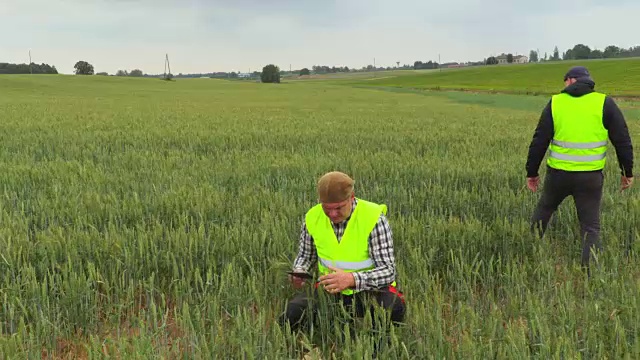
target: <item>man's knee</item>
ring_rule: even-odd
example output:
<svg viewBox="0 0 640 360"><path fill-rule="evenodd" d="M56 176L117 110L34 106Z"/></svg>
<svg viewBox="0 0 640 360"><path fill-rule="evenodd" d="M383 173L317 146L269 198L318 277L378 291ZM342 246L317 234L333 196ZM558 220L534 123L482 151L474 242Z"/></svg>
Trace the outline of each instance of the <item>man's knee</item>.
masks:
<svg viewBox="0 0 640 360"><path fill-rule="evenodd" d="M380 304L385 310L390 311L390 318L393 323L400 323L404 321L406 310L406 306L403 299L397 294L390 291L386 291L380 296L379 301Z"/></svg>
<svg viewBox="0 0 640 360"><path fill-rule="evenodd" d="M406 310L406 306L403 302L398 299L397 303L394 304L391 311L391 320L394 324L396 323L400 323L404 322Z"/></svg>
<svg viewBox="0 0 640 360"><path fill-rule="evenodd" d="M290 302L287 306L285 311L281 317L281 322L283 325L288 323L293 329L298 326L303 317L304 309L298 304L293 304Z"/></svg>
<svg viewBox="0 0 640 360"><path fill-rule="evenodd" d="M285 310L280 317L279 321L282 326L288 324L293 329L297 329L304 320L305 322L305 317L309 311L308 306L308 302L306 298L300 295L293 299L288 302Z"/></svg>

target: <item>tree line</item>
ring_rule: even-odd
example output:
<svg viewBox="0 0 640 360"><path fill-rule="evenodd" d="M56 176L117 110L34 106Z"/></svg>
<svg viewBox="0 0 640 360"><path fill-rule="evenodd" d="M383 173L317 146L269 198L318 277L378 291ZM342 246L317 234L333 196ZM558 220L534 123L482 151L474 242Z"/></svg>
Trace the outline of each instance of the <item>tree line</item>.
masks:
<svg viewBox="0 0 640 360"><path fill-rule="evenodd" d="M545 52L543 57L538 50L530 50L528 60L528 62L532 63L553 61L572 60L605 59L618 58L640 57L640 46L634 46L627 48L622 48L615 45L608 45L604 50L592 49L587 45L579 43L561 53L556 45L551 54ZM494 65L499 63L498 59L494 56L490 56L484 60L484 65ZM512 63L514 59L512 54L506 54L506 59L507 63Z"/></svg>
<svg viewBox="0 0 640 360"><path fill-rule="evenodd" d="M94 75L94 69L94 66L86 61L82 60L77 62L74 66L75 71L74 71L76 75ZM118 70L115 75L116 76L144 77L144 73L139 69L134 69L129 72L126 70ZM106 76L110 75L106 72L99 72L95 74L95 75Z"/></svg>
<svg viewBox="0 0 640 360"><path fill-rule="evenodd" d="M599 59L621 58L640 57L640 46L633 46L628 48L624 48L613 45L606 46L604 50L592 49L587 45L580 43L560 54L557 45L551 55L545 53L543 58L537 50L531 50L529 56L529 62L559 61L562 60L576 60Z"/></svg>
<svg viewBox="0 0 640 360"><path fill-rule="evenodd" d="M342 67L338 67L332 66L332 67L320 65L313 65L312 68L313 72L317 74L326 73L337 73L348 72L351 70L346 66Z"/></svg>
<svg viewBox="0 0 640 360"><path fill-rule="evenodd" d="M43 63L39 65L34 63L28 64L22 64L0 63L0 74L58 74L57 69L53 66Z"/></svg>

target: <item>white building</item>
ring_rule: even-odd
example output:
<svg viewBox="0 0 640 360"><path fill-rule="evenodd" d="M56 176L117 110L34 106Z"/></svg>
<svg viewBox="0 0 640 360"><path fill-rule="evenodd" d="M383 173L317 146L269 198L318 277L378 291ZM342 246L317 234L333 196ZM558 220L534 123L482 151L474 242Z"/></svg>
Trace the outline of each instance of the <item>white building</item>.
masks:
<svg viewBox="0 0 640 360"><path fill-rule="evenodd" d="M513 62L516 63L527 63L528 61L528 57L523 55L517 55L519 56L514 56Z"/></svg>
<svg viewBox="0 0 640 360"><path fill-rule="evenodd" d="M513 56L513 63L518 63L522 64L528 62L528 57L523 55L517 55ZM507 54L500 54L502 55L496 57L498 64L508 64L507 58Z"/></svg>

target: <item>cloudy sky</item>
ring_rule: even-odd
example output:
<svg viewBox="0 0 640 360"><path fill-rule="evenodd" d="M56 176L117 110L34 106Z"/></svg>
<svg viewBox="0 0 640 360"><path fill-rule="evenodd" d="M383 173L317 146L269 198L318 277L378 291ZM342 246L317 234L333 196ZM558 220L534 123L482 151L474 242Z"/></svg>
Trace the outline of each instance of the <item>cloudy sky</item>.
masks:
<svg viewBox="0 0 640 360"><path fill-rule="evenodd" d="M173 74L221 71L254 71L271 62L287 70L290 64L294 69L316 65L360 67L374 63L386 66L438 59L440 53L442 62L480 60L490 55L508 52L527 55L532 48L551 53L556 45L563 51L577 43L601 49L610 44L626 47L640 44L631 30L640 12L640 0L560 0L515 1L507 0L340 0L38 0L0 0L0 62L27 63L30 49L34 62L55 65L60 73L72 73L76 61L85 60L94 65L96 71L114 73L119 69L129 70L138 68L150 74L164 73L164 53L169 53Z"/></svg>

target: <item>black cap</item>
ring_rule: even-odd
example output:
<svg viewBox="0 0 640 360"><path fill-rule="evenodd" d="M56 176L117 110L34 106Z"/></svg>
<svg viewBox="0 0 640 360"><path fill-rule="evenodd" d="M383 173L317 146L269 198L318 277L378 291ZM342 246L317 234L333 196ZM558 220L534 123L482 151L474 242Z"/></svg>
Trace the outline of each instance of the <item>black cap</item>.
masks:
<svg viewBox="0 0 640 360"><path fill-rule="evenodd" d="M591 77L589 72L586 67L582 66L574 66L576 67L572 67L565 75L564 78L565 82L568 78L583 79L587 79L591 80Z"/></svg>

